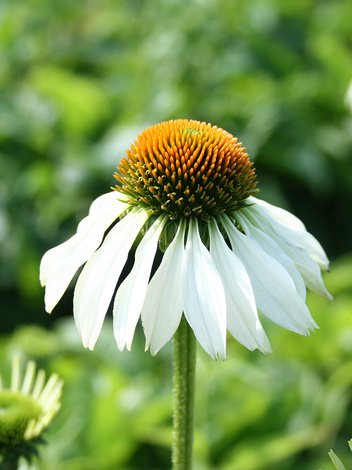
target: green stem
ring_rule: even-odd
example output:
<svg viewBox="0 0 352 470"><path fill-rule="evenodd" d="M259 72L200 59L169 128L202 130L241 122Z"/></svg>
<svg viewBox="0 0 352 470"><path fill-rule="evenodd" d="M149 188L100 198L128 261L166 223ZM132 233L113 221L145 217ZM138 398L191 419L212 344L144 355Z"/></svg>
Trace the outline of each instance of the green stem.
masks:
<svg viewBox="0 0 352 470"><path fill-rule="evenodd" d="M184 317L183 317L174 338L174 408L173 425L172 470L191 470L192 466L193 423L195 371L196 353L196 341L193 332Z"/></svg>
<svg viewBox="0 0 352 470"><path fill-rule="evenodd" d="M19 456L12 453L9 453L5 455L3 459L0 463L0 470L17 470L18 468L18 464Z"/></svg>

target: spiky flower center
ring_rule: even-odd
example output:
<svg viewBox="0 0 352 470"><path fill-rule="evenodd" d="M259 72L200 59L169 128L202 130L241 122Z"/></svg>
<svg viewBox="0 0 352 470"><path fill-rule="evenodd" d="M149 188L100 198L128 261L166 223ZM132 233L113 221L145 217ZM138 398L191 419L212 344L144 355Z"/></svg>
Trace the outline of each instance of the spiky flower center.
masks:
<svg viewBox="0 0 352 470"><path fill-rule="evenodd" d="M32 398L19 392L15 392L10 390L4 390L0 392L0 445L3 444L20 445L25 439L25 435L28 425L31 420L37 421L42 415L43 411L37 402Z"/></svg>
<svg viewBox="0 0 352 470"><path fill-rule="evenodd" d="M221 128L196 121L179 119L158 124L143 131L127 152L127 158L123 158L115 176L119 183L115 189L126 195L131 205L143 207L157 214L166 213L171 221L184 217L195 216L204 221L209 221L211 217L223 212L237 210L245 206L245 200L256 191L255 173L248 155L237 139Z"/></svg>

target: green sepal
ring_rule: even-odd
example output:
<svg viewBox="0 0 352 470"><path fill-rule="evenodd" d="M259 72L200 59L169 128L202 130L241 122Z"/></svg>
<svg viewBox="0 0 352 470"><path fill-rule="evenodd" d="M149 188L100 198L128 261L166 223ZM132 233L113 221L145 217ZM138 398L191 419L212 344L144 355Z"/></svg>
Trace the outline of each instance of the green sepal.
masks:
<svg viewBox="0 0 352 470"><path fill-rule="evenodd" d="M174 238L176 234L179 224L171 220L171 221L167 222L159 238L159 249L163 252L165 252L167 248Z"/></svg>
<svg viewBox="0 0 352 470"><path fill-rule="evenodd" d="M39 456L38 446L46 444L46 441L42 437L38 437L28 441L24 441L18 445L4 444L0 443L0 469L5 470L15 468L17 468L18 462L21 457L25 459L29 463L31 463L33 458Z"/></svg>

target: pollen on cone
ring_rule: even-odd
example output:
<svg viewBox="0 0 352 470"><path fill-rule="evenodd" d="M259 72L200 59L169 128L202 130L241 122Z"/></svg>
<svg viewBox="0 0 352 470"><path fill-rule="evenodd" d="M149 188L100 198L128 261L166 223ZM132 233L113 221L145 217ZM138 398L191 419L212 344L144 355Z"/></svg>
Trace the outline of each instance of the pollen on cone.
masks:
<svg viewBox="0 0 352 470"><path fill-rule="evenodd" d="M123 158L114 176L120 184L114 188L128 196L130 204L149 208L156 213L166 211L170 219L194 216L206 221L218 213L240 209L245 205L245 199L256 192L255 172L246 150L236 138L222 129L203 122L179 119L158 124L142 132L127 152L127 158Z"/></svg>

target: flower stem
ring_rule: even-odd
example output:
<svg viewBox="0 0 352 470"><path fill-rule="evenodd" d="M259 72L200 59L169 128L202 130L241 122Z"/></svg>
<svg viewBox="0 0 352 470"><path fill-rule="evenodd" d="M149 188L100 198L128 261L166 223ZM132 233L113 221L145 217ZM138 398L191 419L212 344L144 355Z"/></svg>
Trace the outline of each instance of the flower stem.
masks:
<svg viewBox="0 0 352 470"><path fill-rule="evenodd" d="M0 470L17 470L18 468L18 464L19 456L14 453L8 452L10 453L6 453L2 461L0 459Z"/></svg>
<svg viewBox="0 0 352 470"><path fill-rule="evenodd" d="M191 470L192 466L193 423L194 396L195 380L196 344L195 337L192 330L184 317L183 317L174 338L174 408L173 425L172 470Z"/></svg>

